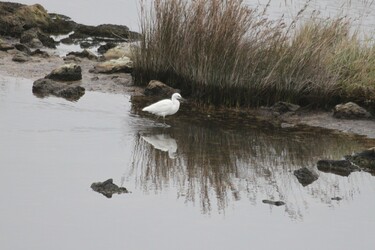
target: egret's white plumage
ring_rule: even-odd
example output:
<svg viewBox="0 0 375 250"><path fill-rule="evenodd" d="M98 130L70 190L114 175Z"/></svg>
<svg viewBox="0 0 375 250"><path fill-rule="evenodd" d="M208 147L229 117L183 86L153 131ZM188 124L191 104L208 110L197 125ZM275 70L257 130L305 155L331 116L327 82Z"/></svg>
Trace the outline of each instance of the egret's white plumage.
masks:
<svg viewBox="0 0 375 250"><path fill-rule="evenodd" d="M165 120L165 116L174 114L179 110L180 104L179 99L183 99L179 93L174 93L171 98L172 99L164 99L148 106L142 109L142 111L146 111L155 115L163 117Z"/></svg>

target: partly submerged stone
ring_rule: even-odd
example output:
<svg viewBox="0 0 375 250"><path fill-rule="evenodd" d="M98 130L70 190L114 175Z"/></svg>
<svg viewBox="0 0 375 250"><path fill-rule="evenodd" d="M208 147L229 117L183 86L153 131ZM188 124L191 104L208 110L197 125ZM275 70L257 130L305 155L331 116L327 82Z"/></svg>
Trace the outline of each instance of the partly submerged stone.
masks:
<svg viewBox="0 0 375 250"><path fill-rule="evenodd" d="M318 174L313 171L312 171L305 167L302 168L294 171L294 174L300 183L304 186L306 186L312 183L318 179Z"/></svg>
<svg viewBox="0 0 375 250"><path fill-rule="evenodd" d="M347 156L344 158L357 166L362 170L370 173L373 175L375 175L375 147L374 147L372 148L371 148L355 154Z"/></svg>
<svg viewBox="0 0 375 250"><path fill-rule="evenodd" d="M353 102L347 102L349 103L336 105L333 110L333 115L335 118L346 119L368 119L372 117L370 113L365 109Z"/></svg>
<svg viewBox="0 0 375 250"><path fill-rule="evenodd" d="M336 174L342 176L349 176L351 172L360 171L360 168L357 167L353 165L350 161L346 160L320 160L317 162L317 166L318 170L323 172Z"/></svg>
<svg viewBox="0 0 375 250"><path fill-rule="evenodd" d="M82 72L81 67L73 63L69 64L66 64L53 70L52 72L45 77L46 78L58 81L74 81L81 80L82 78Z"/></svg>
<svg viewBox="0 0 375 250"><path fill-rule="evenodd" d="M144 94L147 96L159 96L163 98L170 98L170 97L173 93L180 92L178 89L175 89L169 86L162 82L155 80L151 80L148 84L144 91Z"/></svg>
<svg viewBox="0 0 375 250"><path fill-rule="evenodd" d="M281 201L276 201L266 200L262 200L262 202L268 204L278 206L285 205L285 202Z"/></svg>
<svg viewBox="0 0 375 250"><path fill-rule="evenodd" d="M73 83L56 81L49 79L43 78L34 82L33 85L32 91L36 96L41 97L45 97L49 95L53 95L55 96L64 98L71 101L76 101L85 94L85 89L77 84L78 83Z"/></svg>
<svg viewBox="0 0 375 250"><path fill-rule="evenodd" d="M95 191L102 194L108 198L111 198L113 194L117 194L128 193L130 192L124 187L120 187L113 183L113 179L109 179L103 182L96 182L91 185L91 188Z"/></svg>
<svg viewBox="0 0 375 250"><path fill-rule="evenodd" d="M90 72L97 73L103 73L107 74L116 73L131 73L133 70L133 63L130 59L130 58L124 56L118 59L115 59L103 62L96 64L92 70L90 70Z"/></svg>

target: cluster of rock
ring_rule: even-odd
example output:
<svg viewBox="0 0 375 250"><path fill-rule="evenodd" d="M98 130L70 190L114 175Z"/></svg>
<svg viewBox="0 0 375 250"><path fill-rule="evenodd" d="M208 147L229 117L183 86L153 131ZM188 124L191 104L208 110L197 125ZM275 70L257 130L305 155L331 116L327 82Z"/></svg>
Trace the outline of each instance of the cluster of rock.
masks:
<svg viewBox="0 0 375 250"><path fill-rule="evenodd" d="M109 41L126 42L139 37L138 33L130 31L128 27L121 25L117 25L105 24L97 26L93 26L78 24L66 16L53 13L48 13L40 4L30 5L25 5L16 3L4 2L0 2L0 35L20 38L21 42L31 47L40 47L44 46L50 48L55 48L57 43L62 42L70 43L82 41L91 45L97 44L104 41ZM49 36L52 34L67 34L71 34L62 41L55 41ZM89 37L94 38L89 42L85 40Z"/></svg>
<svg viewBox="0 0 375 250"><path fill-rule="evenodd" d="M94 61L93 67L88 72L98 74L131 73L133 69L132 52L132 46L128 41L139 36L139 34L130 31L128 27L120 25L109 25L89 26L76 23L68 17L61 15L48 13L41 5L37 4L28 6L23 4L4 2L0 2L0 35L14 38L6 41L0 40L0 51L4 51L13 56L12 60L19 63L38 61L40 59L34 60L34 56L46 58L51 56L40 48L55 48L60 43L79 43L83 49L82 51L68 53L64 58L65 64L55 69L43 78L34 82L33 87L33 93L41 98L49 95L53 95L75 101L79 99L85 92L84 88L80 86L82 79L82 69L78 64L84 59ZM67 32L69 36L56 42L51 36L53 34L66 34ZM101 44L98 48L98 55L86 48Z"/></svg>
<svg viewBox="0 0 375 250"><path fill-rule="evenodd" d="M375 176L375 147L351 155L344 156L344 160L319 160L317 163L317 169L322 172L331 173L342 176L349 176L353 172L360 171L364 171L369 173ZM313 170L306 168L300 168L302 169L295 170L294 174L299 182L304 186L311 184L319 178L318 174Z"/></svg>

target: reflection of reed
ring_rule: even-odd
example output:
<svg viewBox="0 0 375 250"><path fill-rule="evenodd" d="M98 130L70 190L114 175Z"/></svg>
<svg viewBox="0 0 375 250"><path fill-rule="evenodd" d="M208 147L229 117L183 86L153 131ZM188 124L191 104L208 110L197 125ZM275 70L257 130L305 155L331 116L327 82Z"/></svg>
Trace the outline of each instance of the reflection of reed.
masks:
<svg viewBox="0 0 375 250"><path fill-rule="evenodd" d="M286 202L285 208L291 217L297 218L303 216L303 209L308 206L304 192L308 193L316 200L320 200L326 203L331 203L330 197L337 195L338 191L327 188L332 177L321 177L319 181L307 187L303 188L293 176L293 170L304 166L314 167L317 160L322 158L337 159L361 148L360 143L334 134L319 134L310 131L290 132L249 128L233 130L225 129L212 125L208 127L175 121L172 127L166 130L164 137L174 138L179 146L176 159L171 159L168 153L154 147L138 135L136 141L131 172L137 179L137 184L142 187L144 191L158 191L171 184L177 188L179 197L185 197L187 202L199 202L202 210L205 213L217 208L219 212L224 210L230 202L242 199L247 196L251 203L256 203L261 199L280 199ZM355 187L346 187L354 192Z"/></svg>

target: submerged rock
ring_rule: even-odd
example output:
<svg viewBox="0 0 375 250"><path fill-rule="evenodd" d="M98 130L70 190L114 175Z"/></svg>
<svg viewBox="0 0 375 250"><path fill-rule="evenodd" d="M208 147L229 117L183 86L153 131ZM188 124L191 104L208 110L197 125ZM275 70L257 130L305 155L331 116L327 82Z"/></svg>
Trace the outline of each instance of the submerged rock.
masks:
<svg viewBox="0 0 375 250"><path fill-rule="evenodd" d="M357 166L362 170L370 173L373 175L375 175L375 147L368 149L350 156L345 156L345 159L349 161Z"/></svg>
<svg viewBox="0 0 375 250"><path fill-rule="evenodd" d="M144 91L144 94L147 96L159 96L163 98L170 98L173 93L180 92L178 89L175 89L167 85L162 82L155 80L151 80L148 84Z"/></svg>
<svg viewBox="0 0 375 250"><path fill-rule="evenodd" d="M55 81L50 79L43 78L38 80L33 83L32 91L36 96L40 97L44 97L49 95L53 95L58 97L62 97L68 100L72 101L76 101L81 97L83 96L85 92L84 88L75 83L71 83Z"/></svg>
<svg viewBox="0 0 375 250"><path fill-rule="evenodd" d="M60 67L55 69L49 74L44 78L46 78L58 81L74 81L81 80L82 78L82 72L81 67L73 63L69 64L66 64Z"/></svg>
<svg viewBox="0 0 375 250"><path fill-rule="evenodd" d="M300 183L304 186L306 186L312 183L318 179L318 177L317 173L314 172L305 167L302 168L294 171L294 174L297 178Z"/></svg>
<svg viewBox="0 0 375 250"><path fill-rule="evenodd" d="M261 202L268 204L278 206L285 205L285 202L281 201L274 201L268 200L264 200Z"/></svg>
<svg viewBox="0 0 375 250"><path fill-rule="evenodd" d="M102 194L108 198L111 198L113 194L117 194L128 193L130 192L124 187L120 187L113 183L113 179L109 179L103 182L96 182L91 185L91 188L95 191Z"/></svg>
<svg viewBox="0 0 375 250"><path fill-rule="evenodd" d="M335 118L346 119L368 119L372 117L370 113L367 110L352 102L349 102L345 104L340 104L335 106L333 111L333 115Z"/></svg>
<svg viewBox="0 0 375 250"><path fill-rule="evenodd" d="M350 161L346 160L319 160L317 163L317 167L319 171L336 174L342 176L349 176L351 172L360 171L360 169L352 164Z"/></svg>

